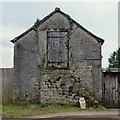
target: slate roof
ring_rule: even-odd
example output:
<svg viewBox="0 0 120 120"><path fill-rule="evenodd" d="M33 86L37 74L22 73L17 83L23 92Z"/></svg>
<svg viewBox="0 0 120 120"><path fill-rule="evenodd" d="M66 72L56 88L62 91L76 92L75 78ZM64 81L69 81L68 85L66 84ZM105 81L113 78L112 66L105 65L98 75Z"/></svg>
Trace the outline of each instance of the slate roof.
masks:
<svg viewBox="0 0 120 120"><path fill-rule="evenodd" d="M41 20L37 21L38 23L36 24L41 25L43 23L53 15L56 13L59 13L63 15L69 19L74 23L80 28L96 39L97 41L102 43L103 45L104 41L102 38L98 37L86 29L77 22L71 18L71 17L60 10L60 8L55 8L55 10L49 14L49 15L45 17ZM33 26L20 35L16 37L12 40L10 41L13 43L14 43L18 40L29 32L34 29L35 23Z"/></svg>

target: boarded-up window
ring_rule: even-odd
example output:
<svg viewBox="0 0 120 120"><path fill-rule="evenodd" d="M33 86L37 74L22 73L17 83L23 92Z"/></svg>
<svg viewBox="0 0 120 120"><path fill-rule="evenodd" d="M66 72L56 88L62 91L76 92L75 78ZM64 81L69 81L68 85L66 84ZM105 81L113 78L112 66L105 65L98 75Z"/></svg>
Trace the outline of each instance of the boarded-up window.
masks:
<svg viewBox="0 0 120 120"><path fill-rule="evenodd" d="M58 68L67 67L67 48L66 43L67 45L67 31L65 30L57 30L51 29L53 30L49 30L47 35L48 39L48 64L49 66L53 66Z"/></svg>

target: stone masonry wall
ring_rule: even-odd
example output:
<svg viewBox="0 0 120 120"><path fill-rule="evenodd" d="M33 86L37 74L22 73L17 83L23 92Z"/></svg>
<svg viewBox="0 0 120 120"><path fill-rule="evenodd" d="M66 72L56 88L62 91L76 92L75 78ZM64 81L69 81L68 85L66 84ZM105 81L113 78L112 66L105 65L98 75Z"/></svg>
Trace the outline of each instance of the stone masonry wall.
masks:
<svg viewBox="0 0 120 120"><path fill-rule="evenodd" d="M41 60L41 56L39 56L37 44L35 31L32 31L26 35L20 39L20 40L16 42L14 49L14 97L14 102L37 102L41 101L39 100L40 88L39 89L40 73L38 67L38 65Z"/></svg>
<svg viewBox="0 0 120 120"><path fill-rule="evenodd" d="M0 104L8 104L13 102L13 89L14 91L13 84L13 68L1 68L0 71L1 75L0 78L1 88L0 92L1 98Z"/></svg>
<svg viewBox="0 0 120 120"><path fill-rule="evenodd" d="M80 97L85 97L85 99L87 103L88 107L91 104L93 104L95 99L94 98L92 94L92 91L89 91L92 89L89 89L91 85L92 87L92 81L90 81L86 82L81 79L75 74L73 75L72 71L60 70L48 70L42 73L41 88L41 102L39 103L44 104L71 104L78 105L79 101L78 103ZM92 77L90 76L92 75L88 73L88 78Z"/></svg>
<svg viewBox="0 0 120 120"><path fill-rule="evenodd" d="M69 51L69 67L72 72L73 70L73 73L73 74L77 74L77 76L81 77L82 80L86 85L88 81L91 81L92 86L90 86L91 87L90 90L94 95L94 96L100 100L102 99L102 90L101 71L101 59L99 60L86 60L86 57L97 56L101 56L101 43L97 42L98 41L83 30L76 25L76 24L71 22L71 20L64 16L59 13L55 13L51 18L46 21L41 25L40 25L38 29L39 33L38 45L40 49L40 53L42 61L44 61L44 62L40 64L43 65L44 68L46 68L47 60L47 30L51 28L62 29L68 29L69 33L68 31ZM91 74L91 77L87 77L87 74ZM60 25L59 23L65 23ZM86 71L90 71L86 73ZM74 71L78 71L76 72L74 72ZM86 87L90 88L89 87L89 86ZM88 69L89 68L91 69Z"/></svg>
<svg viewBox="0 0 120 120"><path fill-rule="evenodd" d="M43 104L61 103L66 103L77 104L79 97L84 96L87 100L94 97L101 100L102 95L101 72L101 60L86 60L86 57L95 56L101 56L101 43L97 42L98 41L71 21L68 15L65 16L59 13L55 13L55 14L41 24L39 26L22 37L15 43L14 52L14 89L14 102L37 102ZM66 45L68 50L68 54L69 68L65 70L55 70L47 69L47 59L48 55L47 44L47 31L50 29L63 29L68 30L67 43Z"/></svg>

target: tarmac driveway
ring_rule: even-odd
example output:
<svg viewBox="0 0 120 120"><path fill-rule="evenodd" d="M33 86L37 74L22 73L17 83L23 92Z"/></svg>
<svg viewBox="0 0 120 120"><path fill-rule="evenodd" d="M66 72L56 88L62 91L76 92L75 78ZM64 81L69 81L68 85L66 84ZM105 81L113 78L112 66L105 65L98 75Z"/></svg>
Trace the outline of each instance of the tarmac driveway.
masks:
<svg viewBox="0 0 120 120"><path fill-rule="evenodd" d="M21 118L17 119L19 118L10 119L6 118L7 119L1 119L4 120L120 120L120 118L112 118L108 117L107 119L107 117L97 118L86 118L76 117L72 117L71 115L71 117L57 118L39 118L35 119L37 118L31 118L33 119L29 118L24 119L26 118Z"/></svg>

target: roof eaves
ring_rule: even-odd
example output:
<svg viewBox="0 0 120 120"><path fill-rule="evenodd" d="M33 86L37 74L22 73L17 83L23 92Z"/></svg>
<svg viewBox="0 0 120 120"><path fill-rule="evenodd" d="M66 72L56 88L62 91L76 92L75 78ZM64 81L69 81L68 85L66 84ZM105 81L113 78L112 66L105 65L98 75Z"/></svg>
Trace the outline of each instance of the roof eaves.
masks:
<svg viewBox="0 0 120 120"><path fill-rule="evenodd" d="M14 43L19 39L25 35L33 29L33 27L30 28L20 35L16 37L12 40L10 41L13 43Z"/></svg>
<svg viewBox="0 0 120 120"><path fill-rule="evenodd" d="M90 35L96 39L97 39L97 41L102 43L103 44L104 43L104 39L101 38L95 35L82 26L77 22L75 21L71 18L72 21L79 27Z"/></svg>

